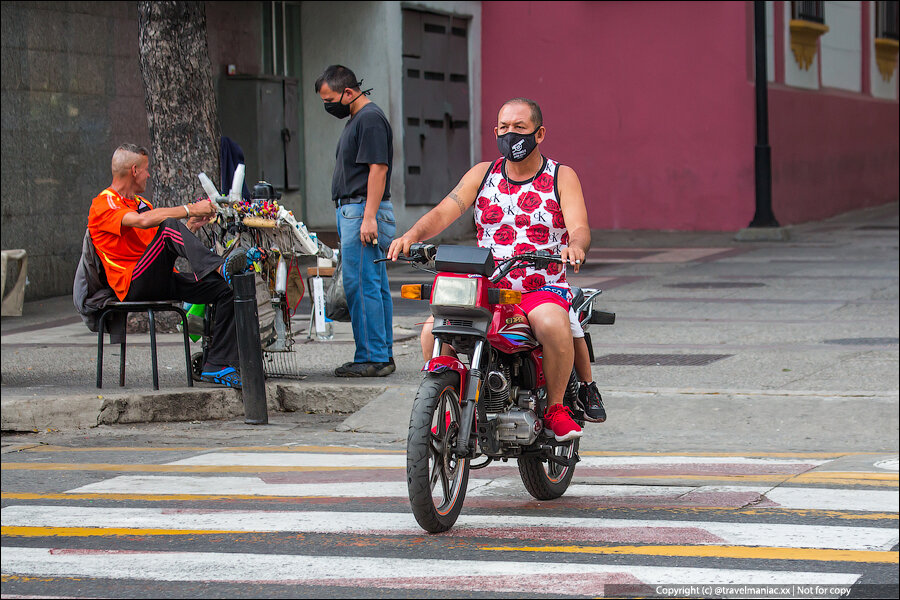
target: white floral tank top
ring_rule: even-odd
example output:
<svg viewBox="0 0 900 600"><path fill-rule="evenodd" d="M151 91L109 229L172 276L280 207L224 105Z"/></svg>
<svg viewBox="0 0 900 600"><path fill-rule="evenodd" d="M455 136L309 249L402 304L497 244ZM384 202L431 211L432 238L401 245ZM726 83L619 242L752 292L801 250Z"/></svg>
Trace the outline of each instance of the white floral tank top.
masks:
<svg viewBox="0 0 900 600"><path fill-rule="evenodd" d="M531 180L523 182L510 181L505 172L505 159L494 160L478 192L474 210L477 238L480 247L490 248L495 259L500 260L524 253L545 249L556 255L567 247L569 239L560 206L557 182L558 163L545 157L542 169ZM497 287L527 292L550 286L568 292L564 264L552 263L544 270L537 270L530 266L513 269L504 279L497 283Z"/></svg>

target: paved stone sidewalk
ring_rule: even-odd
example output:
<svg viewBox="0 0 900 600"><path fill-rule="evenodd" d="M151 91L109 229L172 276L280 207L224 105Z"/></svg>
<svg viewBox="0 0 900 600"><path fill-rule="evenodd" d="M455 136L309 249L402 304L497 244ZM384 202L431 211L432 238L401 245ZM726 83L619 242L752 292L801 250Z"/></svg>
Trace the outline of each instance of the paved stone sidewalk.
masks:
<svg viewBox="0 0 900 600"><path fill-rule="evenodd" d="M602 287L607 308L617 313L617 325L593 327L594 375L603 391L610 416L608 423L586 427L585 443L595 449L638 448L650 435L682 447L700 439L743 448L781 444L800 451L836 443L841 449L897 450L898 361L898 207L894 203L791 228L789 242L738 242L728 233L595 231L586 267L569 280L584 287ZM151 392L147 334L130 336L126 389L117 388L118 347L107 349L104 390L94 389L96 337L83 326L68 296L27 303L22 317L2 319L3 429L47 429L113 423L177 420L242 419L240 393L205 384L185 388L179 335L160 336L161 391ZM334 429L403 439L413 395L420 377L419 325L427 313L427 304L399 299L399 285L429 278L399 263L389 269L395 300L395 375L382 379L344 380L331 377L332 368L352 358L353 344L349 324L337 323L333 342L305 341L309 307L305 298L292 324L299 342L292 358L303 380L268 381L270 413L282 420L308 412L344 412L350 415Z"/></svg>

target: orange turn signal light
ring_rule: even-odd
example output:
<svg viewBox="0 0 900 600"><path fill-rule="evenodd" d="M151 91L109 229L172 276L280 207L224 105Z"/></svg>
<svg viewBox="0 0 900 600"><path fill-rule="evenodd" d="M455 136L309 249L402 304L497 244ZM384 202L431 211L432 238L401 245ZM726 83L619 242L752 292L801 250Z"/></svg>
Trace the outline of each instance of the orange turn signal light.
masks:
<svg viewBox="0 0 900 600"><path fill-rule="evenodd" d="M422 299L422 284L407 284L401 286L401 296L402 298L418 300Z"/></svg>
<svg viewBox="0 0 900 600"><path fill-rule="evenodd" d="M499 294L499 300L496 304L517 304L521 303L522 299L522 293L518 291L509 290L503 289L498 290Z"/></svg>

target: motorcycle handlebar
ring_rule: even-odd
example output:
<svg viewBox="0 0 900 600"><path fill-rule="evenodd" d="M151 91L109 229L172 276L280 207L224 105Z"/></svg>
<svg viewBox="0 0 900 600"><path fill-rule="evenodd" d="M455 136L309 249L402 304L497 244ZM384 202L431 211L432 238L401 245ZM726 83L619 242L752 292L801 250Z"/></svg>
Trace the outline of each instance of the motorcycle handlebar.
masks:
<svg viewBox="0 0 900 600"><path fill-rule="evenodd" d="M550 262L564 263L560 255L554 255L549 253L549 251L538 251L533 253L527 253L514 256L508 259L502 260L498 265L500 272L490 278L491 283L496 283L504 277L514 268L522 263L529 263L539 269L546 269Z"/></svg>

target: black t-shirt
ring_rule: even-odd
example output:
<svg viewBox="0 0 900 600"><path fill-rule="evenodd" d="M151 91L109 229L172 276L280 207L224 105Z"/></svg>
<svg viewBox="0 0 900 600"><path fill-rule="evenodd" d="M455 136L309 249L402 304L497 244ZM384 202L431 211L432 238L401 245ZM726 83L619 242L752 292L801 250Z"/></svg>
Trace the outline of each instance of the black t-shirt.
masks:
<svg viewBox="0 0 900 600"><path fill-rule="evenodd" d="M388 167L383 201L390 199L390 183L392 170L393 140L391 127L383 111L371 101L351 117L339 139L336 152L336 161L332 185L332 200L366 196L370 164L386 164Z"/></svg>

